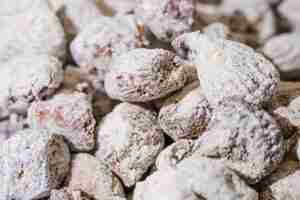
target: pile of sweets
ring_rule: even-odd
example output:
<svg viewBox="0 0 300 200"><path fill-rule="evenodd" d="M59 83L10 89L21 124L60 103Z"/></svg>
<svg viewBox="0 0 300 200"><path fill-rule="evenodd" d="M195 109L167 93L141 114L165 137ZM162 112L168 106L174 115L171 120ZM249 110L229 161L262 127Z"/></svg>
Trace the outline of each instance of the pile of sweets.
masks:
<svg viewBox="0 0 300 200"><path fill-rule="evenodd" d="M292 0L62 0L1 0L0 8L0 200L300 200L300 11L300 1Z"/></svg>

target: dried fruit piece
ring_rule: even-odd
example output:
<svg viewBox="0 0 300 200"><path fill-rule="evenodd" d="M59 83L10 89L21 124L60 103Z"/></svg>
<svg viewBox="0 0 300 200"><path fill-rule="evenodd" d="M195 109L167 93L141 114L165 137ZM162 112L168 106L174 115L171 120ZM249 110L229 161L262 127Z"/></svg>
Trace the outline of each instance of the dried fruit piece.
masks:
<svg viewBox="0 0 300 200"><path fill-rule="evenodd" d="M163 134L156 121L156 114L140 106L127 103L121 103L115 107L113 111L105 117L99 126L98 137L98 149L96 152L96 157L108 165L113 172L119 176L125 185L129 187L134 185L137 181L141 179L143 175L155 161L156 157L164 145L164 139Z"/></svg>
<svg viewBox="0 0 300 200"><path fill-rule="evenodd" d="M186 74L184 68L185 65L183 61L173 53L169 51L161 49L134 49L127 53L123 54L117 59L113 63L110 73L108 73L105 79L105 88L108 95L109 96L114 99L118 99L122 101L135 102L145 102L164 97L172 92L177 90L183 87L186 81Z"/></svg>
<svg viewBox="0 0 300 200"><path fill-rule="evenodd" d="M195 32L181 36L176 43L178 47L182 48L181 52L189 52L190 56L194 61L198 68L198 73L203 93L212 106L214 106L228 98L240 98L253 105L261 105L268 102L276 92L279 81L279 74L273 64L260 54L255 52L252 48L237 42L221 39L214 39L206 35Z"/></svg>
<svg viewBox="0 0 300 200"><path fill-rule="evenodd" d="M167 170L160 170L151 175L143 182L138 183L135 189L134 200L150 200L154 199L159 200L171 199L182 200L201 200L205 199L210 200L220 199L225 200L233 200L237 199L242 200L258 200L258 195L254 190L245 184L243 180L238 177L232 170L228 169L221 163L212 159L202 158L199 156L193 156L179 163L176 168L172 168Z"/></svg>
<svg viewBox="0 0 300 200"><path fill-rule="evenodd" d="M104 92L104 87L103 83L106 73L110 71L110 67L112 60L119 56L121 54L129 51L129 50L146 46L148 43L145 37L144 26L139 22L138 22L134 16L128 15L127 16L107 17L101 17L88 26L81 32L76 37L71 44L71 49L72 55L76 63L89 75L94 87Z"/></svg>
<svg viewBox="0 0 300 200"><path fill-rule="evenodd" d="M0 98L1 106L3 110L7 109L12 110L18 110L18 112L26 112L29 103L35 100L46 98L53 94L54 92L60 85L63 80L63 72L62 65L56 58L45 55L25 55L11 60L2 65L0 70L1 82L0 90L1 92Z"/></svg>
<svg viewBox="0 0 300 200"><path fill-rule="evenodd" d="M276 169L282 160L285 152L283 137L275 121L265 111L254 108L243 103L236 101L231 102L227 100L224 104L215 109L213 115L211 123L209 124L208 131L199 138L199 150L196 152L202 155L226 161L226 165L241 175L248 183L252 184L256 183Z"/></svg>
<svg viewBox="0 0 300 200"><path fill-rule="evenodd" d="M1 182L0 193L0 199L38 199L49 196L51 190L57 188L62 182L69 172L70 157L70 153L66 144L62 136L54 135L44 134L39 131L35 131L28 129L20 132L15 136L7 140L1 144L0 153L0 178Z"/></svg>
<svg viewBox="0 0 300 200"><path fill-rule="evenodd" d="M300 49L297 45L300 41L300 34L294 33L285 33L287 34L282 34L274 37L267 41L262 50L265 55L272 60L275 65L277 66L281 76L281 79L286 80L300 79Z"/></svg>
<svg viewBox="0 0 300 200"><path fill-rule="evenodd" d="M15 15L1 16L0 21L1 28L0 35L1 40L0 53L0 63L5 62L13 58L15 58L24 54L46 54L62 59L65 55L65 41L63 28L60 23L58 19L51 10L48 6L48 4L42 1L36 1L30 8L23 11ZM16 4L20 4L18 1Z"/></svg>
<svg viewBox="0 0 300 200"><path fill-rule="evenodd" d="M38 130L43 129L49 130L50 133L55 133L63 135L67 140L70 144L71 150L76 151L89 151L93 149L95 145L95 125L96 123L92 111L92 106L87 95L79 92L75 92L70 94L64 94L64 93L55 95L52 99L45 101L40 101L32 103L32 104L28 111L28 122L31 127Z"/></svg>
<svg viewBox="0 0 300 200"><path fill-rule="evenodd" d="M193 0L141 0L141 1L135 10L135 13L141 18L154 34L158 39L168 42L172 41L174 38L183 33L191 30L194 21L195 1Z"/></svg>
<svg viewBox="0 0 300 200"><path fill-rule="evenodd" d="M84 192L88 195L98 200L102 199L106 200L125 200L122 184L121 183L116 176L112 174L110 170L101 162L91 155L82 153L80 154L75 154L72 159L72 166L71 173L68 185L69 190L80 190Z"/></svg>
<svg viewBox="0 0 300 200"><path fill-rule="evenodd" d="M48 0L50 4L59 17L64 27L66 33L69 34L76 34L83 30L86 26L99 18L103 16L99 8L98 8L95 0Z"/></svg>
<svg viewBox="0 0 300 200"><path fill-rule="evenodd" d="M174 140L176 141L180 139L190 139L195 138L202 134L205 130L210 119L211 115L211 110L208 102L205 97L201 93L201 88L197 88L187 92L183 90L168 98L160 110L159 115L159 122L160 126L164 131L168 135Z"/></svg>

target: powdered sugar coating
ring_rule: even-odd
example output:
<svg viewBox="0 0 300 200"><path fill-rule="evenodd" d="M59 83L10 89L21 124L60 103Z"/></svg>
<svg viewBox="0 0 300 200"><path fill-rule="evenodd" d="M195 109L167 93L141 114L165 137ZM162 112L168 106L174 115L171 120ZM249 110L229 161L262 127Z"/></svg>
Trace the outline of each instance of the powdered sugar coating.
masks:
<svg viewBox="0 0 300 200"><path fill-rule="evenodd" d="M300 97L297 97L293 99L289 104L286 111L286 115L289 120L293 126L294 125L296 127L300 127Z"/></svg>
<svg viewBox="0 0 300 200"><path fill-rule="evenodd" d="M108 73L105 79L105 88L107 93L111 98L129 102L145 102L164 97L172 92L177 90L183 87L186 81L186 76L183 61L173 53L169 51L161 49L134 49L127 53L123 54L117 59L113 63L110 73Z"/></svg>
<svg viewBox="0 0 300 200"><path fill-rule="evenodd" d="M71 34L76 34L83 30L84 28L98 18L102 17L103 16L99 8L97 7L96 0L48 0L50 4L59 17L64 27L66 33Z"/></svg>
<svg viewBox="0 0 300 200"><path fill-rule="evenodd" d="M89 151L93 149L95 145L95 127L96 123L92 111L92 105L86 94L77 92L69 94L64 94L64 93L55 95L52 99L45 101L34 102L31 106L28 111L28 122L30 127L40 130L43 129L49 130L49 132L58 134L63 135L70 144L71 150L76 151Z"/></svg>
<svg viewBox="0 0 300 200"><path fill-rule="evenodd" d="M300 172L299 170L294 173L290 175L279 180L270 186L271 191L273 196L275 200L288 200L286 199L292 200L296 200L300 198L299 187L299 180Z"/></svg>
<svg viewBox="0 0 300 200"><path fill-rule="evenodd" d="M134 194L134 200L150 200L154 199L159 200L171 199L182 200L201 200L205 199L210 200L220 199L225 200L233 200L237 199L242 200L258 200L258 195L253 189L248 186L231 170L227 168L220 162L211 159L203 158L199 156L193 156L179 163L176 168L170 168L167 170L160 170L151 175L144 181L137 184Z"/></svg>
<svg viewBox="0 0 300 200"><path fill-rule="evenodd" d="M68 183L68 188L71 190L80 190L95 199L113 200L125 200L123 188L121 183L117 177L111 173L111 172L105 165L90 154L81 153L79 154L75 154L72 158L72 166L70 176Z"/></svg>
<svg viewBox="0 0 300 200"><path fill-rule="evenodd" d="M174 95L168 99L164 104L160 110L159 115L159 122L160 126L164 131L168 135L174 140L176 141L180 139L190 139L195 138L202 134L205 130L207 126L211 116L211 110L208 102L205 97L201 93L201 88L196 88L186 94L182 91Z"/></svg>
<svg viewBox="0 0 300 200"><path fill-rule="evenodd" d="M193 0L141 0L139 4L135 10L136 15L140 17L150 29L158 39L168 42L172 41L174 38L183 33L191 30L194 21L195 1Z"/></svg>
<svg viewBox="0 0 300 200"><path fill-rule="evenodd" d="M17 14L8 16L1 16L0 19L1 30L0 33L1 42L0 51L0 64L20 55L33 53L34 54L47 54L62 59L65 54L65 44L64 31L58 19L49 7L48 4L42 1L37 1L27 9L22 12L18 12Z"/></svg>
<svg viewBox="0 0 300 200"><path fill-rule="evenodd" d="M63 72L62 65L56 58L45 55L25 55L11 60L2 65L0 70L1 82L0 90L1 92L0 99L1 103L1 107L6 108L21 110L26 111L27 106L30 102L48 97L58 88L63 80Z"/></svg>
<svg viewBox="0 0 300 200"><path fill-rule="evenodd" d="M125 185L129 187L134 185L137 181L141 179L143 175L155 161L156 157L164 145L164 139L163 134L156 121L157 119L154 113L144 108L133 104L125 103L121 103L114 108L114 110L103 119L99 126L98 137L98 149L96 152L96 157L108 165L113 172L119 176Z"/></svg>
<svg viewBox="0 0 300 200"><path fill-rule="evenodd" d="M286 18L287 18L292 27L293 30L297 32L299 32L300 30L300 16L299 11L300 7L300 3L299 1L291 0L284 0L280 5L278 9L281 14Z"/></svg>
<svg viewBox="0 0 300 200"><path fill-rule="evenodd" d="M298 169L299 171L299 164L297 161L288 159L281 163L281 165L273 173L260 183L257 185L257 189L258 187L260 191L260 200L276 200L274 197L270 188L270 186L275 185L276 185L276 182L280 181L288 176L294 174Z"/></svg>
<svg viewBox="0 0 300 200"><path fill-rule="evenodd" d="M203 93L212 106L214 106L228 98L240 98L253 105L261 105L268 102L276 92L279 81L279 73L270 61L260 54L255 52L252 48L240 43L223 39L214 39L196 32L188 34L186 37L180 37L180 46L189 50L192 58L197 65L198 69L198 74Z"/></svg>
<svg viewBox="0 0 300 200"><path fill-rule="evenodd" d="M44 134L39 131L34 131L29 129L22 131L15 136L2 143L0 150L0 181L1 179L0 196L1 199L38 199L49 196L51 190L57 188L62 182L68 173L69 172L70 154L67 146L61 136Z"/></svg>
<svg viewBox="0 0 300 200"><path fill-rule="evenodd" d="M279 107L271 111L270 113L272 116L274 118L281 129L282 135L285 137L283 138L288 138L294 134L297 130L296 126L293 123L290 112L288 108L281 106L283 107Z"/></svg>
<svg viewBox="0 0 300 200"><path fill-rule="evenodd" d="M264 190L268 190L271 185L284 178L296 172L300 168L299 163L299 162L286 157L286 158L278 167L275 171L259 183L258 184L257 186L264 191Z"/></svg>
<svg viewBox="0 0 300 200"><path fill-rule="evenodd" d="M138 22L134 16L126 15L127 16L107 17L101 17L88 26L81 32L77 36L73 41L70 46L73 58L77 64L91 76L92 82L95 88L104 91L104 78L106 73L110 71L110 66L112 61L121 54L127 52L132 49L139 48L146 46L148 43L145 37L144 27L142 23Z"/></svg>
<svg viewBox="0 0 300 200"><path fill-rule="evenodd" d="M110 8L117 14L124 14L133 13L135 9L139 2L139 0L121 0L123 1L115 0L104 0L105 5L106 5Z"/></svg>
<svg viewBox="0 0 300 200"><path fill-rule="evenodd" d="M193 155L193 153L200 147L197 145L197 141L193 140L181 139L170 145L165 148L158 156L156 160L156 166L158 170L161 170L171 168L176 168L177 165L185 159Z"/></svg>
<svg viewBox="0 0 300 200"><path fill-rule="evenodd" d="M27 123L26 119L24 116L16 114L17 113L13 113L9 114L9 119L5 119L0 121L0 143L8 139L16 134L21 130L26 128L28 126Z"/></svg>
<svg viewBox="0 0 300 200"><path fill-rule="evenodd" d="M230 28L227 26L221 23L213 23L203 28L203 33L210 37L215 38L224 38L224 39L228 38L231 32Z"/></svg>
<svg viewBox="0 0 300 200"><path fill-rule="evenodd" d="M277 66L281 76L281 79L285 80L300 79L300 49L297 45L300 41L300 34L294 33L285 33L287 34L282 34L274 37L267 41L262 50L265 55L272 60L275 65Z"/></svg>
<svg viewBox="0 0 300 200"><path fill-rule="evenodd" d="M250 184L256 183L276 169L282 160L285 152L283 137L275 121L264 111L233 100L232 102L227 101L222 105L214 110L213 116L207 132L202 135L199 139L199 150L196 152L202 155L219 159L225 161L226 165L233 169L246 180Z"/></svg>
<svg viewBox="0 0 300 200"><path fill-rule="evenodd" d="M90 197L85 193L79 190L70 190L67 188L63 188L65 189L56 190L52 190L51 193L50 200L92 200L92 197Z"/></svg>
<svg viewBox="0 0 300 200"><path fill-rule="evenodd" d="M18 3L17 2L19 1L15 0L11 0L13 1L5 1L1 2L0 11L0 16L2 16L13 15L23 11L30 8L31 6L36 0L31 0L25 1Z"/></svg>

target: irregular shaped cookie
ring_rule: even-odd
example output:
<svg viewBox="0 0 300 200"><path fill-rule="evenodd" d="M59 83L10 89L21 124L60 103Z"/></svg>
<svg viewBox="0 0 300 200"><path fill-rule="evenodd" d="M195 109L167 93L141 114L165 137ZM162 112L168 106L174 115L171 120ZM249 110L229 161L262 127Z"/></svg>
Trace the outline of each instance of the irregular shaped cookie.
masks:
<svg viewBox="0 0 300 200"><path fill-rule="evenodd" d="M52 190L51 193L50 200L92 200L92 197L91 197L85 193L79 190L70 190L67 188L63 188L65 189L56 190Z"/></svg>
<svg viewBox="0 0 300 200"><path fill-rule="evenodd" d="M121 54L127 52L132 49L139 48L147 46L148 42L145 37L144 27L142 23L138 22L134 16L128 15L127 16L107 17L101 17L85 28L73 41L70 46L73 58L78 65L89 75L94 87L104 92L104 87L103 83L106 73L110 71L111 64L112 60L119 56Z"/></svg>
<svg viewBox="0 0 300 200"><path fill-rule="evenodd" d="M286 18L287 18L291 26L294 31L299 32L300 28L300 16L299 11L300 7L300 3L299 1L291 0L286 0L281 3L283 4L280 4L278 9L281 14Z"/></svg>
<svg viewBox="0 0 300 200"><path fill-rule="evenodd" d="M211 114L211 110L208 102L205 97L201 93L201 88L197 88L189 92L181 91L166 100L159 113L159 124L166 134L176 141L180 139L189 139L196 138L202 134L205 130L210 120Z"/></svg>
<svg viewBox="0 0 300 200"><path fill-rule="evenodd" d="M66 176L69 172L70 156L69 150L62 136L41 133L41 131L34 131L29 129L20 132L15 136L7 140L1 144L0 153L0 178L1 182L0 193L0 199L38 199L49 196L52 189L58 188Z"/></svg>
<svg viewBox="0 0 300 200"><path fill-rule="evenodd" d="M211 123L209 124L208 131L199 138L199 150L196 152L204 156L210 157L222 160L232 169L244 178L248 183L252 184L256 183L276 169L282 160L285 152L285 148L282 134L274 119L264 111L233 100L232 102L227 100L214 111Z"/></svg>
<svg viewBox="0 0 300 200"><path fill-rule="evenodd" d="M272 96L276 93L279 80L279 73L270 61L260 54L255 52L252 48L237 42L221 39L214 39L196 32L194 33L190 33L185 36L180 37L179 42L177 42L177 46L181 47L182 51L189 52L198 68L198 73L202 91L212 106L214 106L228 98L240 98L253 105L261 105L266 103L271 100Z"/></svg>
<svg viewBox="0 0 300 200"><path fill-rule="evenodd" d="M22 55L26 53L27 54L46 54L62 59L65 54L65 44L64 31L58 19L49 7L48 4L42 1L35 1L39 3L33 3L30 8L24 10L24 11L14 15L2 16L0 18L1 31L0 32L1 43L0 50L0 63L7 62L7 61ZM19 2L15 4L22 5L25 3L19 4ZM32 2L32 0L27 2Z"/></svg>
<svg viewBox="0 0 300 200"><path fill-rule="evenodd" d="M10 110L18 111L19 113L26 112L28 104L35 100L46 98L53 94L54 92L60 85L63 80L63 72L62 65L56 58L45 55L25 55L11 60L2 65L0 69L1 83L0 89L1 93L0 98L1 105L1 110L9 109Z"/></svg>
<svg viewBox="0 0 300 200"><path fill-rule="evenodd" d="M281 79L286 80L295 80L300 79L300 58L299 60L300 53L300 49L297 45L300 41L300 34L294 33L285 33L287 34L282 34L274 37L267 41L264 46L262 50L265 55L270 59L273 61L273 62L277 67L280 73Z"/></svg>
<svg viewBox="0 0 300 200"><path fill-rule="evenodd" d="M242 200L258 200L258 195L254 190L245 184L243 180L238 177L233 171L227 168L220 162L210 159L202 158L199 156L193 156L183 161L174 169L160 170L151 175L144 181L137 184L134 194L134 200L150 200L154 199L159 200L171 199L182 200L201 200L205 199L210 200L215 200L219 199L226 200L233 200L237 199Z"/></svg>
<svg viewBox="0 0 300 200"><path fill-rule="evenodd" d="M161 170L171 168L176 168L176 167L180 162L189 157L193 155L193 154L199 147L197 141L193 140L182 139L166 147L158 156L156 160L156 166L158 170Z"/></svg>
<svg viewBox="0 0 300 200"><path fill-rule="evenodd" d="M101 162L91 155L82 153L80 154L75 154L72 159L72 166L71 173L68 184L68 188L71 190L80 190L84 192L95 199L100 200L104 199L111 200L125 200L122 184L121 183L116 176L112 174L110 170Z"/></svg>
<svg viewBox="0 0 300 200"><path fill-rule="evenodd" d="M193 0L141 0L136 9L135 10L136 15L140 17L150 29L158 39L167 42L171 42L174 38L183 33L191 30L194 21L195 1Z"/></svg>
<svg viewBox="0 0 300 200"><path fill-rule="evenodd" d="M229 36L227 31L224 26L215 23L211 25L204 28L203 31L199 31L187 33L185 33L175 38L172 42L172 46L179 55L184 58L189 60L190 61L194 61L196 57L200 54L200 50L197 49L197 44L200 40L201 42L201 37L204 35L212 39L217 39L221 38L225 39Z"/></svg>
<svg viewBox="0 0 300 200"><path fill-rule="evenodd" d="M63 94L65 93L55 95L52 99L45 101L40 101L32 103L32 104L28 111L28 120L29 126L35 129L39 130L44 129L49 130L49 133L56 133L64 136L69 143L72 151L89 151L93 149L95 145L95 127L96 123L92 111L92 105L86 94L77 92L67 94Z"/></svg>
<svg viewBox="0 0 300 200"><path fill-rule="evenodd" d="M88 25L94 21L103 16L103 15L97 5L95 0L48 0L53 9L55 10L61 21L67 34L71 34L75 35L81 31Z"/></svg>
<svg viewBox="0 0 300 200"><path fill-rule="evenodd" d="M145 102L164 97L169 94L183 87L186 81L186 74L184 68L184 62L177 56L173 53L169 51L161 49L136 49L121 55L113 64L110 72L105 78L105 88L107 93L111 98L129 102Z"/></svg>
<svg viewBox="0 0 300 200"><path fill-rule="evenodd" d="M143 175L155 161L156 157L163 147L164 145L164 139L163 134L157 123L156 114L140 106L127 103L121 103L115 107L113 111L107 115L105 117L99 126L98 137L98 149L96 152L96 157L108 165L113 172L119 176L125 185L129 187L134 185L137 181L141 179Z"/></svg>

